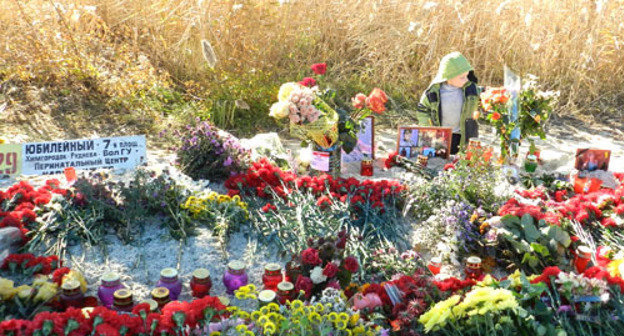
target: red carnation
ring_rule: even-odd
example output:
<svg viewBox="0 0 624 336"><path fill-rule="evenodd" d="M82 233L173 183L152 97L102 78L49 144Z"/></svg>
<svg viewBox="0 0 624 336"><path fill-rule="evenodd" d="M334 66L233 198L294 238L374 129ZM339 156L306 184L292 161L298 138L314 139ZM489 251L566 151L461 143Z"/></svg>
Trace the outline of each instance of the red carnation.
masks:
<svg viewBox="0 0 624 336"><path fill-rule="evenodd" d="M296 290L299 291L303 290L305 293L305 297L308 298L310 297L314 284L310 278L300 275L299 275L296 282L295 287Z"/></svg>
<svg viewBox="0 0 624 336"><path fill-rule="evenodd" d="M624 215L624 204L621 204L614 209L614 210L616 214L620 215Z"/></svg>
<svg viewBox="0 0 624 336"><path fill-rule="evenodd" d="M52 278L54 283L55 283L60 287L62 283L62 280L63 276L70 272L70 269L67 267L63 267L54 271L53 276Z"/></svg>
<svg viewBox="0 0 624 336"><path fill-rule="evenodd" d="M323 75L326 73L327 67L326 63L316 63L311 66L311 70L316 74L319 75Z"/></svg>
<svg viewBox="0 0 624 336"><path fill-rule="evenodd" d="M319 197L316 203L316 205L323 209L332 204L332 203L331 199L327 196L322 196L320 197Z"/></svg>
<svg viewBox="0 0 624 336"><path fill-rule="evenodd" d="M398 154L397 152L394 152L390 154L387 159L386 159L384 164L386 169L390 169L392 167L396 164L395 157L399 155Z"/></svg>
<svg viewBox="0 0 624 336"><path fill-rule="evenodd" d="M302 251L301 255L302 263L305 264L309 265L314 266L321 264L321 261L319 257L319 253L316 249L312 248L309 248L303 251Z"/></svg>
<svg viewBox="0 0 624 336"><path fill-rule="evenodd" d="M137 304L132 310L132 313L136 315L141 316L142 311L145 315L146 316L150 313L151 309L149 304L147 303L139 303L141 304Z"/></svg>
<svg viewBox="0 0 624 336"><path fill-rule="evenodd" d="M298 83L303 86L310 87L316 86L316 84L317 84L315 79L310 77L306 77L301 81Z"/></svg>
<svg viewBox="0 0 624 336"><path fill-rule="evenodd" d="M348 256L344 261L344 265L345 269L351 273L353 273L357 272L359 268L359 264L357 260L352 256Z"/></svg>
<svg viewBox="0 0 624 336"><path fill-rule="evenodd" d="M337 273L339 269L337 265L336 266L333 262L329 262L325 267L323 271L323 275L327 276L329 278L333 278Z"/></svg>
<svg viewBox="0 0 624 336"><path fill-rule="evenodd" d="M119 336L120 334L118 329L107 323L101 323L96 327L95 334L97 336Z"/></svg>
<svg viewBox="0 0 624 336"><path fill-rule="evenodd" d="M531 281L531 284L536 284L542 282L547 283L545 284L550 285L550 277L557 277L561 271L557 266L552 266L550 267L546 267L540 276L537 277Z"/></svg>
<svg viewBox="0 0 624 336"><path fill-rule="evenodd" d="M443 168L444 171L453 170L456 168L454 164L452 163L447 163Z"/></svg>

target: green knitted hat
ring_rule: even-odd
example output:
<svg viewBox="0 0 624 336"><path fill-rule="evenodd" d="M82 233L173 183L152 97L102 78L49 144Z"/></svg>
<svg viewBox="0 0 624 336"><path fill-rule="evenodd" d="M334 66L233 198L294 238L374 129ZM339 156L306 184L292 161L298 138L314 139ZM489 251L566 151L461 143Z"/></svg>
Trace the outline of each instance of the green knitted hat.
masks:
<svg viewBox="0 0 624 336"><path fill-rule="evenodd" d="M468 61L461 53L457 52L451 52L443 57L441 61L440 60L440 65L436 76L433 80L431 84L441 83L451 79L463 73L468 72L474 70Z"/></svg>

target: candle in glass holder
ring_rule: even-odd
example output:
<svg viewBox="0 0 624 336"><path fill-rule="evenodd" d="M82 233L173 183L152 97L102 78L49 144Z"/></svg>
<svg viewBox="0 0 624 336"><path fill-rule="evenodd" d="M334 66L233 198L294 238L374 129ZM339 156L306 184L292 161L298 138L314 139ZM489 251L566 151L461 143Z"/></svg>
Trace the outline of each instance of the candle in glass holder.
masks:
<svg viewBox="0 0 624 336"><path fill-rule="evenodd" d="M263 284L264 284L264 288L268 290L277 291L277 286L283 279L281 267L279 264L273 263L269 263L265 265L265 272L262 278Z"/></svg>
<svg viewBox="0 0 624 336"><path fill-rule="evenodd" d="M575 258L574 259L574 265L576 270L579 274L583 272L584 272L587 267L587 266L591 260L591 250L586 246L579 246L577 249Z"/></svg>
<svg viewBox="0 0 624 336"><path fill-rule="evenodd" d="M69 307L82 308L84 303L84 296L80 288L80 283L76 280L71 279L64 281L61 287L62 291L60 295L61 300L65 308Z"/></svg>
<svg viewBox="0 0 624 336"><path fill-rule="evenodd" d="M178 277L178 273L176 269L172 268L166 268L161 271L160 276L160 280L157 282L156 287L164 287L169 290L170 300L174 301L178 299L182 289L182 285Z"/></svg>
<svg viewBox="0 0 624 336"><path fill-rule="evenodd" d="M158 287L154 289L153 289L151 293L152 299L157 302L159 310L160 309L162 309L166 304L170 302L170 293L168 289L164 287Z"/></svg>
<svg viewBox="0 0 624 336"><path fill-rule="evenodd" d="M479 281L483 279L483 272L481 266L481 260L480 258L475 256L470 256L472 257L467 258L465 270L466 277L467 279L471 279L475 281Z"/></svg>
<svg viewBox="0 0 624 336"><path fill-rule="evenodd" d="M102 305L108 308L112 307L114 300L114 295L115 291L126 287L120 283L120 277L115 273L111 272L104 274L101 278L101 284L98 290L98 296Z"/></svg>
<svg viewBox="0 0 624 336"><path fill-rule="evenodd" d="M367 155L365 155L361 162L361 173L359 173L363 176L373 176L373 160Z"/></svg>
<svg viewBox="0 0 624 336"><path fill-rule="evenodd" d="M144 304L144 303L148 304L150 308L150 312L155 312L158 310L159 306L157 302L153 299L149 299L139 302L139 304Z"/></svg>
<svg viewBox="0 0 624 336"><path fill-rule="evenodd" d="M294 298L294 285L290 282L282 282L278 284L277 289L277 299L280 304L285 304L287 300L292 301Z"/></svg>
<svg viewBox="0 0 624 336"><path fill-rule="evenodd" d="M132 294L130 290L124 288L119 290L115 291L114 296L114 309L118 311L125 312L131 312L133 307L133 298Z"/></svg>
<svg viewBox="0 0 624 336"><path fill-rule="evenodd" d="M228 294L233 295L234 291L243 286L247 285L248 281L247 273L246 275L245 270L245 266L243 262L236 260L229 262L226 272L223 277L223 282L227 290Z"/></svg>
<svg viewBox="0 0 624 336"><path fill-rule="evenodd" d="M441 267L441 258L439 257L435 257L431 258L430 262L427 266L427 268L431 271L433 275L436 275L440 273Z"/></svg>
<svg viewBox="0 0 624 336"><path fill-rule="evenodd" d="M258 294L258 298L260 305L260 306L264 306L270 303L275 301L276 297L276 292L272 290L263 290Z"/></svg>
<svg viewBox="0 0 624 336"><path fill-rule="evenodd" d="M537 158L535 155L528 155L525 159L524 167L526 172L532 173L536 171L538 163Z"/></svg>
<svg viewBox="0 0 624 336"><path fill-rule="evenodd" d="M193 297L198 298L202 298L209 294L212 284L209 271L203 268L199 268L194 271L192 279L190 282L190 289L191 287Z"/></svg>

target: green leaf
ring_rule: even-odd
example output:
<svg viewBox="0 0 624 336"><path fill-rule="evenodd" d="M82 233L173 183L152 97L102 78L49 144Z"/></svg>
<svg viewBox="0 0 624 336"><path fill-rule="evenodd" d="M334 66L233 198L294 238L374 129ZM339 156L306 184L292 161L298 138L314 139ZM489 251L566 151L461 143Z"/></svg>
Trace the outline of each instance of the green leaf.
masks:
<svg viewBox="0 0 624 336"><path fill-rule="evenodd" d="M562 245L567 248L571 243L571 241L570 237L567 232L564 231L561 227L553 225L549 227L548 233L548 237L555 240L556 241Z"/></svg>
<svg viewBox="0 0 624 336"><path fill-rule="evenodd" d="M531 247L533 250L535 252L543 256L544 257L546 257L550 255L548 248L540 244L536 243L531 243Z"/></svg>
<svg viewBox="0 0 624 336"><path fill-rule="evenodd" d="M532 242L530 243L537 241L540 237L541 235L533 223L534 222L533 218L529 215L525 214L522 218L521 222L524 233L524 235L527 241Z"/></svg>
<svg viewBox="0 0 624 336"><path fill-rule="evenodd" d="M528 253L525 253L521 262L524 264L528 264L531 268L535 268L538 264L538 258L535 256L527 252Z"/></svg>

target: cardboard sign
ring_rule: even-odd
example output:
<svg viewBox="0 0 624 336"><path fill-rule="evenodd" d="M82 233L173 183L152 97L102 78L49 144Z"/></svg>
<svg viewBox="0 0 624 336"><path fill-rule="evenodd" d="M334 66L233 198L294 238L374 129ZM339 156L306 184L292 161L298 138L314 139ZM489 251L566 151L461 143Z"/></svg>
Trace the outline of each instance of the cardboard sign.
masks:
<svg viewBox="0 0 624 336"><path fill-rule="evenodd" d="M145 136L131 136L91 139L69 140L22 144L22 174L30 175L62 174L66 168L72 167L77 170L102 168L117 169L132 169L146 160L146 149Z"/></svg>
<svg viewBox="0 0 624 336"><path fill-rule="evenodd" d="M326 172L329 171L330 155L330 153L328 152L317 151L313 151L312 155L312 159L310 164L311 168L318 171L322 171Z"/></svg>
<svg viewBox="0 0 624 336"><path fill-rule="evenodd" d="M452 138L452 128L446 127L417 127L399 126L398 130L397 145L397 153L406 158L415 160L420 154L428 157L441 157L446 159L449 157Z"/></svg>
<svg viewBox="0 0 624 336"><path fill-rule="evenodd" d="M359 131L357 135L357 143L353 150L348 154L343 150L341 154L341 159L343 164L346 164L356 162L361 162L366 155L374 160L374 116L370 116L361 121Z"/></svg>
<svg viewBox="0 0 624 336"><path fill-rule="evenodd" d="M0 144L0 176L5 175L15 175L21 173L21 165L22 149L21 145L17 144Z"/></svg>

